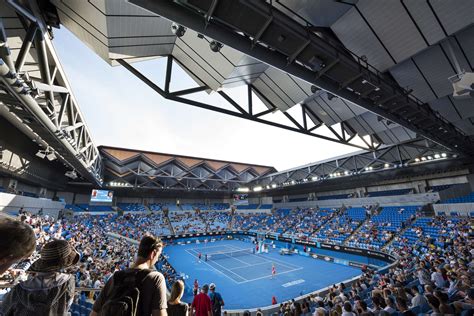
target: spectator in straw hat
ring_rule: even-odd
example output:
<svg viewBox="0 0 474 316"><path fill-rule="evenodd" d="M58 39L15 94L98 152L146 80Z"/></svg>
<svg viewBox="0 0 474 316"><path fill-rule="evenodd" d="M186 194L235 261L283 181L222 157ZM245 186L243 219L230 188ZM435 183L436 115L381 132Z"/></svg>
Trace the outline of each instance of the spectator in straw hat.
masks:
<svg viewBox="0 0 474 316"><path fill-rule="evenodd" d="M18 284L6 295L2 307L4 315L8 316L23 315L35 315L56 316L67 315L69 309L72 303L74 297L75 283L75 279L74 275L64 273L64 269L68 268L76 264L79 259L79 255L73 247L65 240L53 240L44 245L40 252L40 258L32 264L29 270L32 274L30 278L24 282Z"/></svg>

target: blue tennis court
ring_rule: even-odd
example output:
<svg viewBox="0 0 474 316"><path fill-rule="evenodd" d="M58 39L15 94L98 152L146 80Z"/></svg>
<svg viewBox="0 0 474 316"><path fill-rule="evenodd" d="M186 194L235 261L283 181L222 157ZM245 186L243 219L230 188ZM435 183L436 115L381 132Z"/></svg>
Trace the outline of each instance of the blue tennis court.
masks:
<svg viewBox="0 0 474 316"><path fill-rule="evenodd" d="M276 249L267 254L253 254L250 250L253 245L249 242L234 240L227 240L204 244L191 243L184 245L173 245L165 247L165 252L169 257L170 264L180 273L187 274L186 285L191 288L194 279L198 279L200 286L205 283L216 283L217 291L221 293L226 303L225 309L249 308L270 305L272 296L276 296L278 303L351 278L360 274L360 269L297 255L281 256ZM278 274L272 279L271 270L273 264ZM188 302L192 301L192 296L188 294L183 299ZM202 253L202 260L198 261L197 255ZM237 251L246 253L228 254ZM205 262L205 253L210 257Z"/></svg>

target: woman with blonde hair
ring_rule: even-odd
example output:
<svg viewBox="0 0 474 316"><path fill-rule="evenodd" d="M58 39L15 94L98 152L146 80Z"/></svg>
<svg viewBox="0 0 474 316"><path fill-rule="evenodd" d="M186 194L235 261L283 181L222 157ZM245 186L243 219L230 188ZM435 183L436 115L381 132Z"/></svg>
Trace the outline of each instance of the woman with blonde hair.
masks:
<svg viewBox="0 0 474 316"><path fill-rule="evenodd" d="M169 297L167 310L168 316L188 316L188 311L189 309L187 304L180 301L184 293L184 284L182 280L177 280L172 286L170 298Z"/></svg>

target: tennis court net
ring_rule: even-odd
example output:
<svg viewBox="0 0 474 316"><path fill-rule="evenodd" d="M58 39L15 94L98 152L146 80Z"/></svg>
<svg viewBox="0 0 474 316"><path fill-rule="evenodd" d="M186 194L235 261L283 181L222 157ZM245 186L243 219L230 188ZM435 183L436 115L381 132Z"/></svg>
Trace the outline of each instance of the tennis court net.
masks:
<svg viewBox="0 0 474 316"><path fill-rule="evenodd" d="M207 260L210 261L214 261L216 260L230 258L243 256L253 254L254 252L253 248L247 248L249 249L244 249L240 250L225 252L216 252L207 254Z"/></svg>

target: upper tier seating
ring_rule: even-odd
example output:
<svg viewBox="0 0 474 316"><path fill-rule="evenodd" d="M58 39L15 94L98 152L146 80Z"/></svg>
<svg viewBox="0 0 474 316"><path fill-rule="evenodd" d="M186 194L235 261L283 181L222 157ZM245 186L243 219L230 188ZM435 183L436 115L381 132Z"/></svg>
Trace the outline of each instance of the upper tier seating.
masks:
<svg viewBox="0 0 474 316"><path fill-rule="evenodd" d="M206 231L206 224L202 214L196 215L194 211L190 212L175 212L170 214L169 217L172 224L174 230L176 234L193 233L203 232Z"/></svg>
<svg viewBox="0 0 474 316"><path fill-rule="evenodd" d="M400 189L390 190L378 191L368 192L368 195L366 196L373 197L392 196L401 195L405 195L409 194L414 190L411 188L407 188L409 189Z"/></svg>
<svg viewBox="0 0 474 316"><path fill-rule="evenodd" d="M426 188L430 191L435 192L439 192L443 191L452 187L452 185L439 185L435 186L432 186L428 188Z"/></svg>
<svg viewBox="0 0 474 316"><path fill-rule="evenodd" d="M394 247L412 246L421 241L427 239L434 239L434 246L444 247L444 244L449 235L449 232L456 223L460 222L461 219L456 217L448 218L441 216L436 217L420 217L415 220L410 227L406 229L404 233L400 236L395 237L395 239L392 245Z"/></svg>
<svg viewBox="0 0 474 316"><path fill-rule="evenodd" d="M307 239L329 219L336 210L335 209L325 208L317 209L310 208L306 209L299 209L295 211L294 222L294 226L290 228L283 234L292 237L296 237L302 239Z"/></svg>
<svg viewBox="0 0 474 316"><path fill-rule="evenodd" d="M470 194L463 196L455 198L448 199L441 202L442 203L450 204L455 203L474 203L474 192L471 192Z"/></svg>
<svg viewBox="0 0 474 316"><path fill-rule="evenodd" d="M289 197L288 202L303 202L308 200L308 198L306 197ZM275 200L274 202L276 203L280 203ZM280 201L281 203L281 200Z"/></svg>
<svg viewBox="0 0 474 316"><path fill-rule="evenodd" d="M160 203L152 203L147 206L149 207L151 211L161 211L162 209L162 204Z"/></svg>
<svg viewBox="0 0 474 316"><path fill-rule="evenodd" d="M217 231L226 230L228 226L231 219L230 213L228 212L221 212L209 211L211 212L206 212L202 214L204 219L207 224L206 231Z"/></svg>
<svg viewBox="0 0 474 316"><path fill-rule="evenodd" d="M143 204L135 203L118 203L117 206L121 209L126 212L147 212L148 210Z"/></svg>
<svg viewBox="0 0 474 316"><path fill-rule="evenodd" d="M350 246L354 246L362 248L379 249L392 239L394 235L409 225L410 220L413 220L417 211L419 210L420 206L406 206L402 207L384 207L379 215L372 216L360 229L356 234L352 235L348 243Z"/></svg>
<svg viewBox="0 0 474 316"><path fill-rule="evenodd" d="M70 205L72 204L66 204L65 208L71 210L75 212L112 212L114 211L111 206L94 205L90 205L85 203L78 203L80 204L76 204Z"/></svg>
<svg viewBox="0 0 474 316"><path fill-rule="evenodd" d="M246 205L237 205L237 209L242 210L253 210L257 209L259 205L257 204L250 204Z"/></svg>
<svg viewBox="0 0 474 316"><path fill-rule="evenodd" d="M193 211L194 209L194 205L189 203L184 203L186 204L181 204L180 207L182 210L187 211Z"/></svg>
<svg viewBox="0 0 474 316"><path fill-rule="evenodd" d="M321 228L315 235L315 239L321 241L330 241L335 243L342 244L359 225L365 220L366 216L366 208L351 208L341 212L341 211L337 214L329 221L324 225Z"/></svg>
<svg viewBox="0 0 474 316"><path fill-rule="evenodd" d="M228 203L215 203L211 205L211 210L226 210L230 209L230 204Z"/></svg>
<svg viewBox="0 0 474 316"><path fill-rule="evenodd" d="M318 196L317 199L320 200L325 200L342 199L346 199L351 197L353 195L349 194L337 194L335 195L330 195Z"/></svg>

